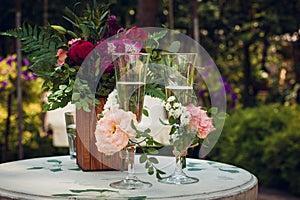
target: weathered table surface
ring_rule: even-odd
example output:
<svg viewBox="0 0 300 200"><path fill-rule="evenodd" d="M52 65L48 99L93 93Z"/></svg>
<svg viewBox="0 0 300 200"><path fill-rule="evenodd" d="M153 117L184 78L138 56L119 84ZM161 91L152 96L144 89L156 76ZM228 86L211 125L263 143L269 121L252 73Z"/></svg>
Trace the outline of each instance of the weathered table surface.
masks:
<svg viewBox="0 0 300 200"><path fill-rule="evenodd" d="M126 172L114 171L99 171L85 172L80 170L77 166L74 160L70 160L68 156L60 156L58 157L47 157L17 161L0 164L0 199L93 199L129 199L134 196L137 199L218 199L224 199L228 200L233 199L250 200L257 199L258 182L256 177L244 169L222 163L197 159L187 159L187 167L184 171L190 176L196 177L200 180L198 183L183 185L172 185L160 183L156 180L155 176L149 176L142 165L137 161L135 167L136 175L142 180L151 182L154 186L145 190L118 190L108 187L110 183L121 179L126 176ZM175 162L174 157L158 156L159 162L158 167L169 174L173 171Z"/></svg>

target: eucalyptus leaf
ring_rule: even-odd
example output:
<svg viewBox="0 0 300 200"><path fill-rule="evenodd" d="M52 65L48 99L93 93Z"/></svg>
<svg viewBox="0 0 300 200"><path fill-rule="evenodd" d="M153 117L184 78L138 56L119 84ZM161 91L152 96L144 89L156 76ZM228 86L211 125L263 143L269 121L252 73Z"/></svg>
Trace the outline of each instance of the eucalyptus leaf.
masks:
<svg viewBox="0 0 300 200"><path fill-rule="evenodd" d="M157 158L155 157L150 157L148 160L153 163L156 164L160 163L159 162Z"/></svg>
<svg viewBox="0 0 300 200"><path fill-rule="evenodd" d="M180 42L178 41L174 41L174 43L173 41L168 49L169 52L174 52L175 53L179 51L180 47Z"/></svg>
<svg viewBox="0 0 300 200"><path fill-rule="evenodd" d="M148 153L153 154L157 154L155 155L159 154L159 151L157 149L153 148L149 148L147 149Z"/></svg>
<svg viewBox="0 0 300 200"><path fill-rule="evenodd" d="M147 154L142 154L139 159L139 162L142 163L146 162L147 160Z"/></svg>
<svg viewBox="0 0 300 200"><path fill-rule="evenodd" d="M149 114L148 110L144 109L143 110L142 112L144 116L148 117L149 115Z"/></svg>

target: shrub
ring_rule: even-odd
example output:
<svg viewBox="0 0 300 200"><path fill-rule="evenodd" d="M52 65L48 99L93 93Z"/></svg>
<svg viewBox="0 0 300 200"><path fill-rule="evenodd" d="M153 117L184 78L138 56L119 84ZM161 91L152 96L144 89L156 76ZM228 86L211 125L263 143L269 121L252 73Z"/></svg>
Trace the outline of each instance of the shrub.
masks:
<svg viewBox="0 0 300 200"><path fill-rule="evenodd" d="M286 107L276 104L266 105L257 107L238 110L234 111L227 119L221 136L216 146L209 156L213 159L232 164L243 168L250 171L258 177L260 183L266 186L289 190L296 194L300 194L300 162L299 158L300 152L300 106L294 106Z"/></svg>

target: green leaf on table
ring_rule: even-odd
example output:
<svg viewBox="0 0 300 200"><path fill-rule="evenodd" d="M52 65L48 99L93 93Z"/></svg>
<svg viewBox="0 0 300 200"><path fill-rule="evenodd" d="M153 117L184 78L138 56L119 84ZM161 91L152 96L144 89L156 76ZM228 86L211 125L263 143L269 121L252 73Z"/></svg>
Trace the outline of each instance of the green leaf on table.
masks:
<svg viewBox="0 0 300 200"><path fill-rule="evenodd" d="M210 165L216 164L217 163L213 161L209 161L209 162L206 163Z"/></svg>
<svg viewBox="0 0 300 200"><path fill-rule="evenodd" d="M62 161L54 159L49 159L51 160L47 160L47 162L61 164L62 162Z"/></svg>
<svg viewBox="0 0 300 200"><path fill-rule="evenodd" d="M57 168L50 168L49 170L52 172L58 172L63 170L59 167L55 167Z"/></svg>
<svg viewBox="0 0 300 200"><path fill-rule="evenodd" d="M81 171L81 168L79 167L74 167L72 168L68 168L68 170L77 171Z"/></svg>
<svg viewBox="0 0 300 200"><path fill-rule="evenodd" d="M71 188L70 192L77 193L92 192L97 192L101 193L106 192L112 192L117 193L118 191L106 189L91 189L77 190L72 190Z"/></svg>
<svg viewBox="0 0 300 200"><path fill-rule="evenodd" d="M240 171L238 170L231 169L227 169L217 168L221 171L232 173L240 173Z"/></svg>
<svg viewBox="0 0 300 200"><path fill-rule="evenodd" d="M201 171L207 169L205 168L188 168L188 171Z"/></svg>
<svg viewBox="0 0 300 200"><path fill-rule="evenodd" d="M78 196L75 194L52 194L52 196L59 197L65 197Z"/></svg>
<svg viewBox="0 0 300 200"><path fill-rule="evenodd" d="M26 169L28 170L36 170L43 169L45 167L35 166L37 167L32 167Z"/></svg>
<svg viewBox="0 0 300 200"><path fill-rule="evenodd" d="M198 165L201 165L201 163L193 162L189 162L187 165L187 167L194 167Z"/></svg>
<svg viewBox="0 0 300 200"><path fill-rule="evenodd" d="M148 197L146 196L138 196L134 197L129 197L128 200L144 200Z"/></svg>

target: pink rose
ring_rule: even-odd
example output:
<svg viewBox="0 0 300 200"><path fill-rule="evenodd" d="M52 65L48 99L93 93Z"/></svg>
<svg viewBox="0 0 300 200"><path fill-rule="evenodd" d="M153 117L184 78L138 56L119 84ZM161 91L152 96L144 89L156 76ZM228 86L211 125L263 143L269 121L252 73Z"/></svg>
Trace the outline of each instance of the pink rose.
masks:
<svg viewBox="0 0 300 200"><path fill-rule="evenodd" d="M136 132L131 126L132 119L135 125L139 124L136 119L136 115L131 112L127 112L123 110L119 109L113 109L105 113L104 117L100 119L97 123L96 130L95 129L96 144L98 151L103 153L107 155L112 155L126 147L130 138L134 138L136 136Z"/></svg>
<svg viewBox="0 0 300 200"><path fill-rule="evenodd" d="M56 66L62 66L64 64L67 57L67 53L68 51L61 49L60 48L57 52L56 56L58 57L56 62Z"/></svg>
<svg viewBox="0 0 300 200"><path fill-rule="evenodd" d="M78 40L74 42L69 49L68 54L68 55L70 59L70 63L67 64L80 65L81 65L84 60L90 52L94 49L94 45L90 42L83 40Z"/></svg>
<svg viewBox="0 0 300 200"><path fill-rule="evenodd" d="M145 32L142 28L138 28L137 26L135 26L131 28L124 33L124 32L120 34L119 35L119 39L128 39L136 41L144 41L148 39L148 35L146 31Z"/></svg>
<svg viewBox="0 0 300 200"><path fill-rule="evenodd" d="M209 133L215 130L215 126L214 128L212 121L212 118L208 117L206 111L202 110L201 107L196 107L192 104L190 104L186 106L188 112L189 110L191 117L190 121L190 125L192 130L197 130L198 132L197 136L202 139L205 139Z"/></svg>

